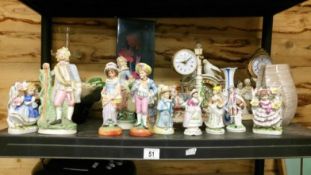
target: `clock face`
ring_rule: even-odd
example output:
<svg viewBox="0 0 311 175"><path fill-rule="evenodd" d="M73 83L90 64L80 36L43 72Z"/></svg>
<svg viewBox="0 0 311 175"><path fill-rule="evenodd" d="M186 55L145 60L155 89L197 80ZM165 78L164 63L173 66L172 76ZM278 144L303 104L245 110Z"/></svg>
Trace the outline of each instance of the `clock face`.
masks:
<svg viewBox="0 0 311 175"><path fill-rule="evenodd" d="M259 74L262 67L263 66L267 65L272 64L271 59L269 56L270 55L264 54L259 54L261 55L256 55L256 56L252 58L251 62L249 64L249 70L252 76L257 77L258 77Z"/></svg>
<svg viewBox="0 0 311 175"><path fill-rule="evenodd" d="M197 66L197 60L196 56L194 52L188 49L183 49L176 52L176 53L173 58L173 66L176 71L180 74L184 75L188 75L192 73L196 70Z"/></svg>

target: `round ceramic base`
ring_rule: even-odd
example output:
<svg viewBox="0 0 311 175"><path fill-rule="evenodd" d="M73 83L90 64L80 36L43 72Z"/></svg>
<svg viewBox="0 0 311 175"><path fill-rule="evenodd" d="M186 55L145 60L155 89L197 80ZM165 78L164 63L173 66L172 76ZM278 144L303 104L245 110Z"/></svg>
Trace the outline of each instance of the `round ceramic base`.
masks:
<svg viewBox="0 0 311 175"><path fill-rule="evenodd" d="M124 130L128 130L134 127L134 123L129 121L118 121L118 126Z"/></svg>
<svg viewBox="0 0 311 175"><path fill-rule="evenodd" d="M130 136L139 137L148 137L152 135L153 135L151 131L148 129L147 129L140 127L134 127L130 129L129 134Z"/></svg>
<svg viewBox="0 0 311 175"><path fill-rule="evenodd" d="M116 126L114 127L109 127L111 126L103 127L103 126L98 129L98 134L104 136L118 136L122 134L122 130L121 128Z"/></svg>
<svg viewBox="0 0 311 175"><path fill-rule="evenodd" d="M174 134L174 129L172 128L162 128L155 126L154 125L153 132L156 134L169 135Z"/></svg>
<svg viewBox="0 0 311 175"><path fill-rule="evenodd" d="M223 128L210 128L206 127L205 132L206 130L206 133L217 135L220 135L225 133L225 129Z"/></svg>
<svg viewBox="0 0 311 175"><path fill-rule="evenodd" d="M202 132L200 128L196 127L197 128L189 128L185 129L184 134L184 135L195 136L202 135Z"/></svg>
<svg viewBox="0 0 311 175"><path fill-rule="evenodd" d="M24 134L37 132L38 128L37 126L26 126L22 128L8 128L8 133L11 134L15 135Z"/></svg>
<svg viewBox="0 0 311 175"><path fill-rule="evenodd" d="M277 130L265 129L261 129L253 128L253 133L259 134L274 135L282 135L282 130Z"/></svg>
<svg viewBox="0 0 311 175"><path fill-rule="evenodd" d="M232 125L228 125L226 128L228 132L234 132L239 133L246 132L246 130L245 126L241 125L242 126L236 126L238 125L230 124Z"/></svg>
<svg viewBox="0 0 311 175"><path fill-rule="evenodd" d="M58 135L69 135L76 134L77 132L77 130L67 129L68 130L64 129L45 129L39 128L38 133L43 134Z"/></svg>

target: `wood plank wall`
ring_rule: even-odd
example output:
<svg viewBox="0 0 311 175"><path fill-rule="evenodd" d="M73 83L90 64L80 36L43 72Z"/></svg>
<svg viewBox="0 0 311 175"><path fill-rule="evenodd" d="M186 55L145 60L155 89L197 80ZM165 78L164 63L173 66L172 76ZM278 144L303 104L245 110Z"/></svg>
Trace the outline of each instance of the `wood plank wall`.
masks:
<svg viewBox="0 0 311 175"><path fill-rule="evenodd" d="M204 49L204 55L219 67L236 66L240 69L235 79L242 79L248 75L245 69L251 55L260 45L262 18L213 18L191 19L185 19L153 19L156 23L156 31L155 52L156 56L155 77L156 82L171 83L178 82L180 77L171 67L170 60L172 55L178 50L184 48L193 48L196 42L202 42ZM0 100L0 128L6 128L6 110L8 95L8 89L15 81L30 80L37 80L40 63L40 16L30 9L16 0L1 0L0 5ZM311 76L311 0L289 9L275 16L274 21L272 48L273 63L285 63L290 64L299 97L299 106L293 122L299 122L307 125L311 125ZM64 31L67 26L71 27L71 40L70 47L73 54L73 61L77 65L83 80L93 76L103 76L104 64L115 59L116 29L117 23L116 19L53 19L53 51L64 45ZM253 160L235 160L228 161L136 161L139 174L227 174L233 173L240 174L252 174ZM31 174L32 167L37 163L39 159L0 158L0 164L5 166L0 167L0 174ZM272 160L267 160L265 171L269 174L275 174L277 164Z"/></svg>

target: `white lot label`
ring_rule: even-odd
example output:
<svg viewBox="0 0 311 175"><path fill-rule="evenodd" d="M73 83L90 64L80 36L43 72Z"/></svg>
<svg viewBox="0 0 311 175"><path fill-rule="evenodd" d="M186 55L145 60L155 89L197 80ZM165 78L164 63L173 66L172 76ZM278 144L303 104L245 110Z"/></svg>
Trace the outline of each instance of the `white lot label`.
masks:
<svg viewBox="0 0 311 175"><path fill-rule="evenodd" d="M152 160L156 160L160 159L160 149L154 148L144 148L144 157L142 158Z"/></svg>
<svg viewBox="0 0 311 175"><path fill-rule="evenodd" d="M197 150L197 148L191 148L187 149L185 153L187 155L185 156L195 155Z"/></svg>

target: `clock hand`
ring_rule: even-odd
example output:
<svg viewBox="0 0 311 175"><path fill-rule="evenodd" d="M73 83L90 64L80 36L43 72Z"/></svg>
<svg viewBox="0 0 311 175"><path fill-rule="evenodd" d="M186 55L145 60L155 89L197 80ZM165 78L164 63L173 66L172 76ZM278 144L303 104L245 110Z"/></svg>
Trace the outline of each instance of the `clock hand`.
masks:
<svg viewBox="0 0 311 175"><path fill-rule="evenodd" d="M192 58L190 57L186 58L183 62L184 64L188 63L188 61Z"/></svg>

